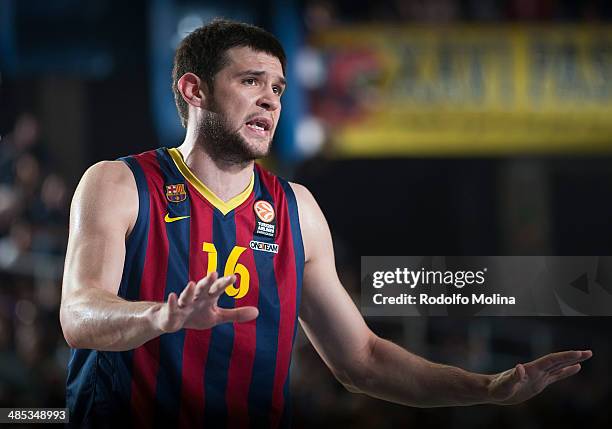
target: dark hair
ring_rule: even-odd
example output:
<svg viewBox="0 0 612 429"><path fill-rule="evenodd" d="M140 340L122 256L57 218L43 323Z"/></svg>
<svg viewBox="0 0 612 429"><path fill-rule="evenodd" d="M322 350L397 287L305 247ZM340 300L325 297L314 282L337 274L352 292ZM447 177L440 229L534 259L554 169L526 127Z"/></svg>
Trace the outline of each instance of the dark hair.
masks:
<svg viewBox="0 0 612 429"><path fill-rule="evenodd" d="M236 47L249 47L256 51L264 52L277 57L281 64L284 74L286 62L285 53L280 43L272 34L261 28L248 24L222 19L216 19L210 23L195 30L184 38L177 49L175 54L172 75L172 88L182 125L186 128L188 116L188 105L183 99L177 87L178 80L187 72L193 73L203 80L211 91L214 87L213 83L214 77L227 63L228 59L226 54L227 50Z"/></svg>

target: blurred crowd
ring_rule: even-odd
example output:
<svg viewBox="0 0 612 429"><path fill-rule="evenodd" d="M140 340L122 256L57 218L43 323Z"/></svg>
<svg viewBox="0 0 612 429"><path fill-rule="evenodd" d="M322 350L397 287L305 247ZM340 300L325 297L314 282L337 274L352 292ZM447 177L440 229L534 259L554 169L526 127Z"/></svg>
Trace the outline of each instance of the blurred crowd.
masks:
<svg viewBox="0 0 612 429"><path fill-rule="evenodd" d="M61 406L64 402L65 367L68 350L62 337L57 316L61 287L61 275L67 236L68 212L68 188L62 176L53 169L53 154L47 153L41 141L40 122L32 114L24 113L18 117L12 130L0 139L0 408L12 405L29 406Z"/></svg>
<svg viewBox="0 0 612 429"><path fill-rule="evenodd" d="M307 3L304 16L307 28L312 31L349 22L370 23L374 22L397 23L425 23L478 22L487 23L519 21L524 22L536 21L559 22L587 22L606 21L612 19L612 7L609 2L601 0L435 0L384 0L375 2L364 0L312 0Z"/></svg>

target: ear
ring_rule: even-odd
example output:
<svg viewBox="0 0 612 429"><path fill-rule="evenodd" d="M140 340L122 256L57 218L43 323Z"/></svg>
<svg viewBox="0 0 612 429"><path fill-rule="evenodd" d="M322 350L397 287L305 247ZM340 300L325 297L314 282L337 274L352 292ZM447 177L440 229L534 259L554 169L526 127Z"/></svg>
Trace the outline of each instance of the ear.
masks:
<svg viewBox="0 0 612 429"><path fill-rule="evenodd" d="M187 72L177 81L177 87L183 98L186 103L193 106L202 108L205 104L207 92L207 86L198 76L193 73Z"/></svg>

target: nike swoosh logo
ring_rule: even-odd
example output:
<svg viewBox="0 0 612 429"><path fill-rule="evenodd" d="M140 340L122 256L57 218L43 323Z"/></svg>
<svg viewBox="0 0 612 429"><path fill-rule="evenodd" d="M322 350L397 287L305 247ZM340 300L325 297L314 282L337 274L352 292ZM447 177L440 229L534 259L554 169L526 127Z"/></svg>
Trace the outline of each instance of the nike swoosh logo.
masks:
<svg viewBox="0 0 612 429"><path fill-rule="evenodd" d="M170 217L168 213L167 212L163 220L167 223L169 223L184 219L191 217L189 216L184 216L174 217Z"/></svg>

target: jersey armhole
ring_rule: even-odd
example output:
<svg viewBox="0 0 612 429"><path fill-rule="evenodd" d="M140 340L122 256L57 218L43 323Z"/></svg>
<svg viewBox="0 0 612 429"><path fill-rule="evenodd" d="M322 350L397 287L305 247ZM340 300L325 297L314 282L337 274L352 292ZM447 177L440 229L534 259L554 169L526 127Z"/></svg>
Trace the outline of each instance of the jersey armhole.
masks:
<svg viewBox="0 0 612 429"><path fill-rule="evenodd" d="M125 243L126 249L124 265L121 281L117 295L131 301L135 301L139 299L139 291L148 243L148 238L150 219L150 201L148 183L143 169L140 163L132 156L129 156L118 159L125 163L130 169L134 177L137 187L139 205L137 219L131 232L126 239Z"/></svg>
<svg viewBox="0 0 612 429"><path fill-rule="evenodd" d="M139 203L137 219L131 232L126 239L126 248L129 249L134 246L134 244L141 241L146 234L146 228L148 223L149 213L149 192L144 172L138 162L132 157L124 157L118 159L124 162L130 169L134 177L136 183Z"/></svg>
<svg viewBox="0 0 612 429"><path fill-rule="evenodd" d="M293 240L296 253L297 261L300 261L302 266L305 262L305 254L302 235L297 198L290 183L282 178L278 177L279 182L284 191L287 202L290 219Z"/></svg>

